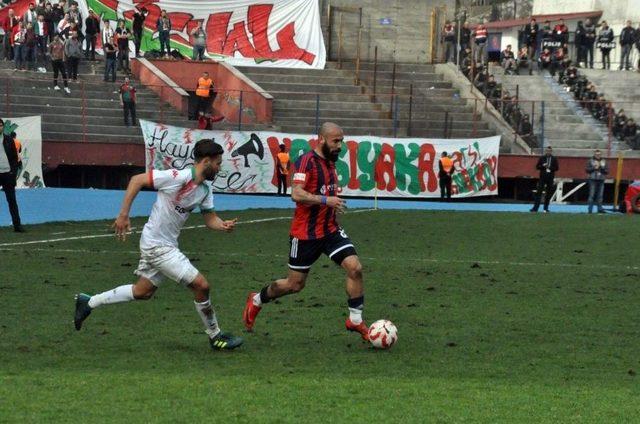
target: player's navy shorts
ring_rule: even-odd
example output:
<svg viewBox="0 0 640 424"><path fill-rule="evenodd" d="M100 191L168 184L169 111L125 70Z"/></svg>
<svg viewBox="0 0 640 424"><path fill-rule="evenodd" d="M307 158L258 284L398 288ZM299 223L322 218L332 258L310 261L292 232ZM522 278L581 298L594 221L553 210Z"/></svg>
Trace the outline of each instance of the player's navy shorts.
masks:
<svg viewBox="0 0 640 424"><path fill-rule="evenodd" d="M302 240L290 237L290 247L289 268L295 271L306 273L323 253L329 257L334 262L339 265L349 256L357 254L354 246L344 231L341 229L323 238L308 240Z"/></svg>

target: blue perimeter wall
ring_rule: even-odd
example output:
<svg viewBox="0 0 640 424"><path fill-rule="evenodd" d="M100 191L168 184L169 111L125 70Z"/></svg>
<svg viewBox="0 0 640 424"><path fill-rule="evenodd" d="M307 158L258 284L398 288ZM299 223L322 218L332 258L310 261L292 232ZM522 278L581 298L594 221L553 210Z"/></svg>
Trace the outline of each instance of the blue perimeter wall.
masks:
<svg viewBox="0 0 640 424"><path fill-rule="evenodd" d="M109 219L116 219L124 194L123 190L44 188L42 189L25 189L17 190L18 203L23 224L34 224L57 221L79 221ZM443 203L435 199L422 201L379 200L378 209L428 210L507 212L528 212L532 205L528 204L469 202L456 201L449 203ZM214 202L217 211L276 208L281 209L294 208L294 203L287 197L221 194L214 194ZM131 216L148 216L156 196L156 192L140 192L132 207ZM586 205L551 205L551 211L565 213L586 213ZM374 201L370 199L347 199L348 208L374 208ZM0 226L12 225L6 201L3 197L0 201Z"/></svg>

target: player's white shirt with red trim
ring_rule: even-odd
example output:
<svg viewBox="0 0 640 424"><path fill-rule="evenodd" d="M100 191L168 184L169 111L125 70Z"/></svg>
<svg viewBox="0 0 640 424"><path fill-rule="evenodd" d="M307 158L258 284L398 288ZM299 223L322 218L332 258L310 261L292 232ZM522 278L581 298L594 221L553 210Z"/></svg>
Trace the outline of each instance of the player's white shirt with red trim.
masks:
<svg viewBox="0 0 640 424"><path fill-rule="evenodd" d="M191 211L199 207L202 212L214 211L213 198L210 187L204 183L196 185L194 181L195 177L195 167L179 170L174 169L164 170L155 170L149 171L150 184L158 191L156 201L153 206L151 214L143 229L140 241L140 249L147 249L160 246L168 246L177 247L180 232Z"/></svg>

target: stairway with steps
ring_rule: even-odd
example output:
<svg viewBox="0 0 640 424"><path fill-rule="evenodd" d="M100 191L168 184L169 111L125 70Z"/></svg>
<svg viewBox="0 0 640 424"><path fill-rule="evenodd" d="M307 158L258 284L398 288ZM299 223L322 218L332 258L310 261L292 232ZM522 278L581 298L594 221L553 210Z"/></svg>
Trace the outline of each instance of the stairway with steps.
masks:
<svg viewBox="0 0 640 424"><path fill-rule="evenodd" d="M444 79L443 75L436 73L435 66L428 64L396 64L395 83L392 63L379 63L375 72L376 88L376 99L381 111L391 116L395 113L395 106L391 105L389 94L392 88L398 99L397 111L399 124L398 135L403 136L438 138L468 138L493 136L497 133L490 129L487 123L474 118L473 107L466 99L461 99L457 90L453 88L452 83ZM365 63L361 65L360 77L364 92L373 95L374 67L372 63ZM354 72L354 64L343 64L343 68ZM448 129L445 135L445 117L448 122ZM411 97L411 87L413 87L413 94Z"/></svg>
<svg viewBox="0 0 640 424"><path fill-rule="evenodd" d="M624 109L627 116L633 118L636 122L640 122L640 73L629 71L595 70L596 69L580 69L579 73L585 75L589 80L595 84L599 92L604 93L606 99L612 103L615 110Z"/></svg>
<svg viewBox="0 0 640 424"><path fill-rule="evenodd" d="M544 122L544 145L551 145L557 150L568 152L575 152L585 149L606 148L607 144L599 130L586 122L573 106L569 105L566 98L560 96L552 84L558 84L547 80L552 78L541 75L526 76L522 75L504 75L499 67L495 67L491 70L497 80L511 95L515 95L517 85L519 98L523 102L520 107L531 116L532 102L536 102L533 110L535 114L533 124L536 135L540 136L542 111L541 112L542 101L545 101Z"/></svg>
<svg viewBox="0 0 640 424"><path fill-rule="evenodd" d="M371 102L371 97L363 93L363 87L354 84L354 72L332 68L320 70L274 68L238 67L239 70L274 97L273 106L273 116L274 124L280 127L283 132L302 134L314 134L316 130L316 108L319 104L319 122L332 121L338 123L348 135L392 135L392 122L387 113L381 111L379 106Z"/></svg>
<svg viewBox="0 0 640 424"><path fill-rule="evenodd" d="M143 137L139 126L125 127L123 113L119 100L118 89L125 75L119 73L116 83L104 82L102 78L104 68L101 61L91 62L84 60L80 62L78 82L69 81L70 94L53 89L52 73L13 71L13 62L0 61L0 110L2 115L18 117L36 115L42 115L42 132L44 141L142 143ZM136 114L138 119L144 119L182 127L193 128L197 125L195 121L190 121L167 103L161 102L157 93L134 82L137 90ZM237 129L237 123L224 121L215 124L215 129ZM253 130L273 129L266 125L249 125L242 125ZM62 88L61 77L58 82Z"/></svg>
<svg viewBox="0 0 640 424"><path fill-rule="evenodd" d="M327 68L323 70L280 69L249 67L237 68L275 98L273 112L274 122L285 132L312 134L316 129L316 105L319 104L319 122L335 121L350 135L378 135L382 136L442 138L445 134L445 113L450 120L448 137L455 138L484 137L494 135L494 131L489 130L486 123L478 121L474 125L473 108L457 96L457 91L435 71L433 65L409 64L399 64L396 68L395 92L398 99L398 126L394 129L394 119L395 107L391 105L392 64L379 64L376 74L376 97L373 91L373 64L362 63L359 84L355 85L354 63L343 63L341 70L336 62L327 62ZM410 106L410 85L414 85L414 95ZM409 130L409 110L411 106L411 127Z"/></svg>

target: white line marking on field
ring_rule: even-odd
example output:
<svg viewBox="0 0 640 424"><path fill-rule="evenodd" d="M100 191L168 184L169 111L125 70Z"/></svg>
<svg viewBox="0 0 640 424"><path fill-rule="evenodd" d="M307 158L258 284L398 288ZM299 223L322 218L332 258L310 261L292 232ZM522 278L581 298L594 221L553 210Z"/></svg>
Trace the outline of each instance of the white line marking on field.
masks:
<svg viewBox="0 0 640 424"><path fill-rule="evenodd" d="M78 236L57 238L19 242L5 243L1 243L0 247L18 246L66 241L101 238L110 237L114 237L114 233L111 232L106 234L95 234L83 236ZM239 221L236 225L250 224L282 220L291 219L291 215L287 216L276 217L257 219L246 221ZM372 211L376 209L357 209L359 210L348 211L349 214ZM196 225L194 226L188 226L181 228L184 230L201 228L205 228L205 225ZM128 232L128 234L140 234L142 230Z"/></svg>
<svg viewBox="0 0 640 424"><path fill-rule="evenodd" d="M549 266L553 267L568 268L607 269L630 270L640 270L640 266L628 266L581 264L559 263L547 263L508 261L481 260L467 259L448 259L426 258L396 258L392 257L378 258L374 257L360 256L363 261L382 262L388 261L399 262L436 263L451 264L473 264L475 263L485 265L535 267ZM29 251L37 251L55 253L86 253L109 254L139 254L139 251L127 250L101 250L79 249L37 248L30 248ZM247 256L247 252L221 252L209 253L202 251L181 251L186 255L212 256L221 257L240 257ZM275 254L250 253L251 256L269 258L273 257L287 259L289 255ZM4 248L0 247L0 251L22 251L25 249L15 248Z"/></svg>

